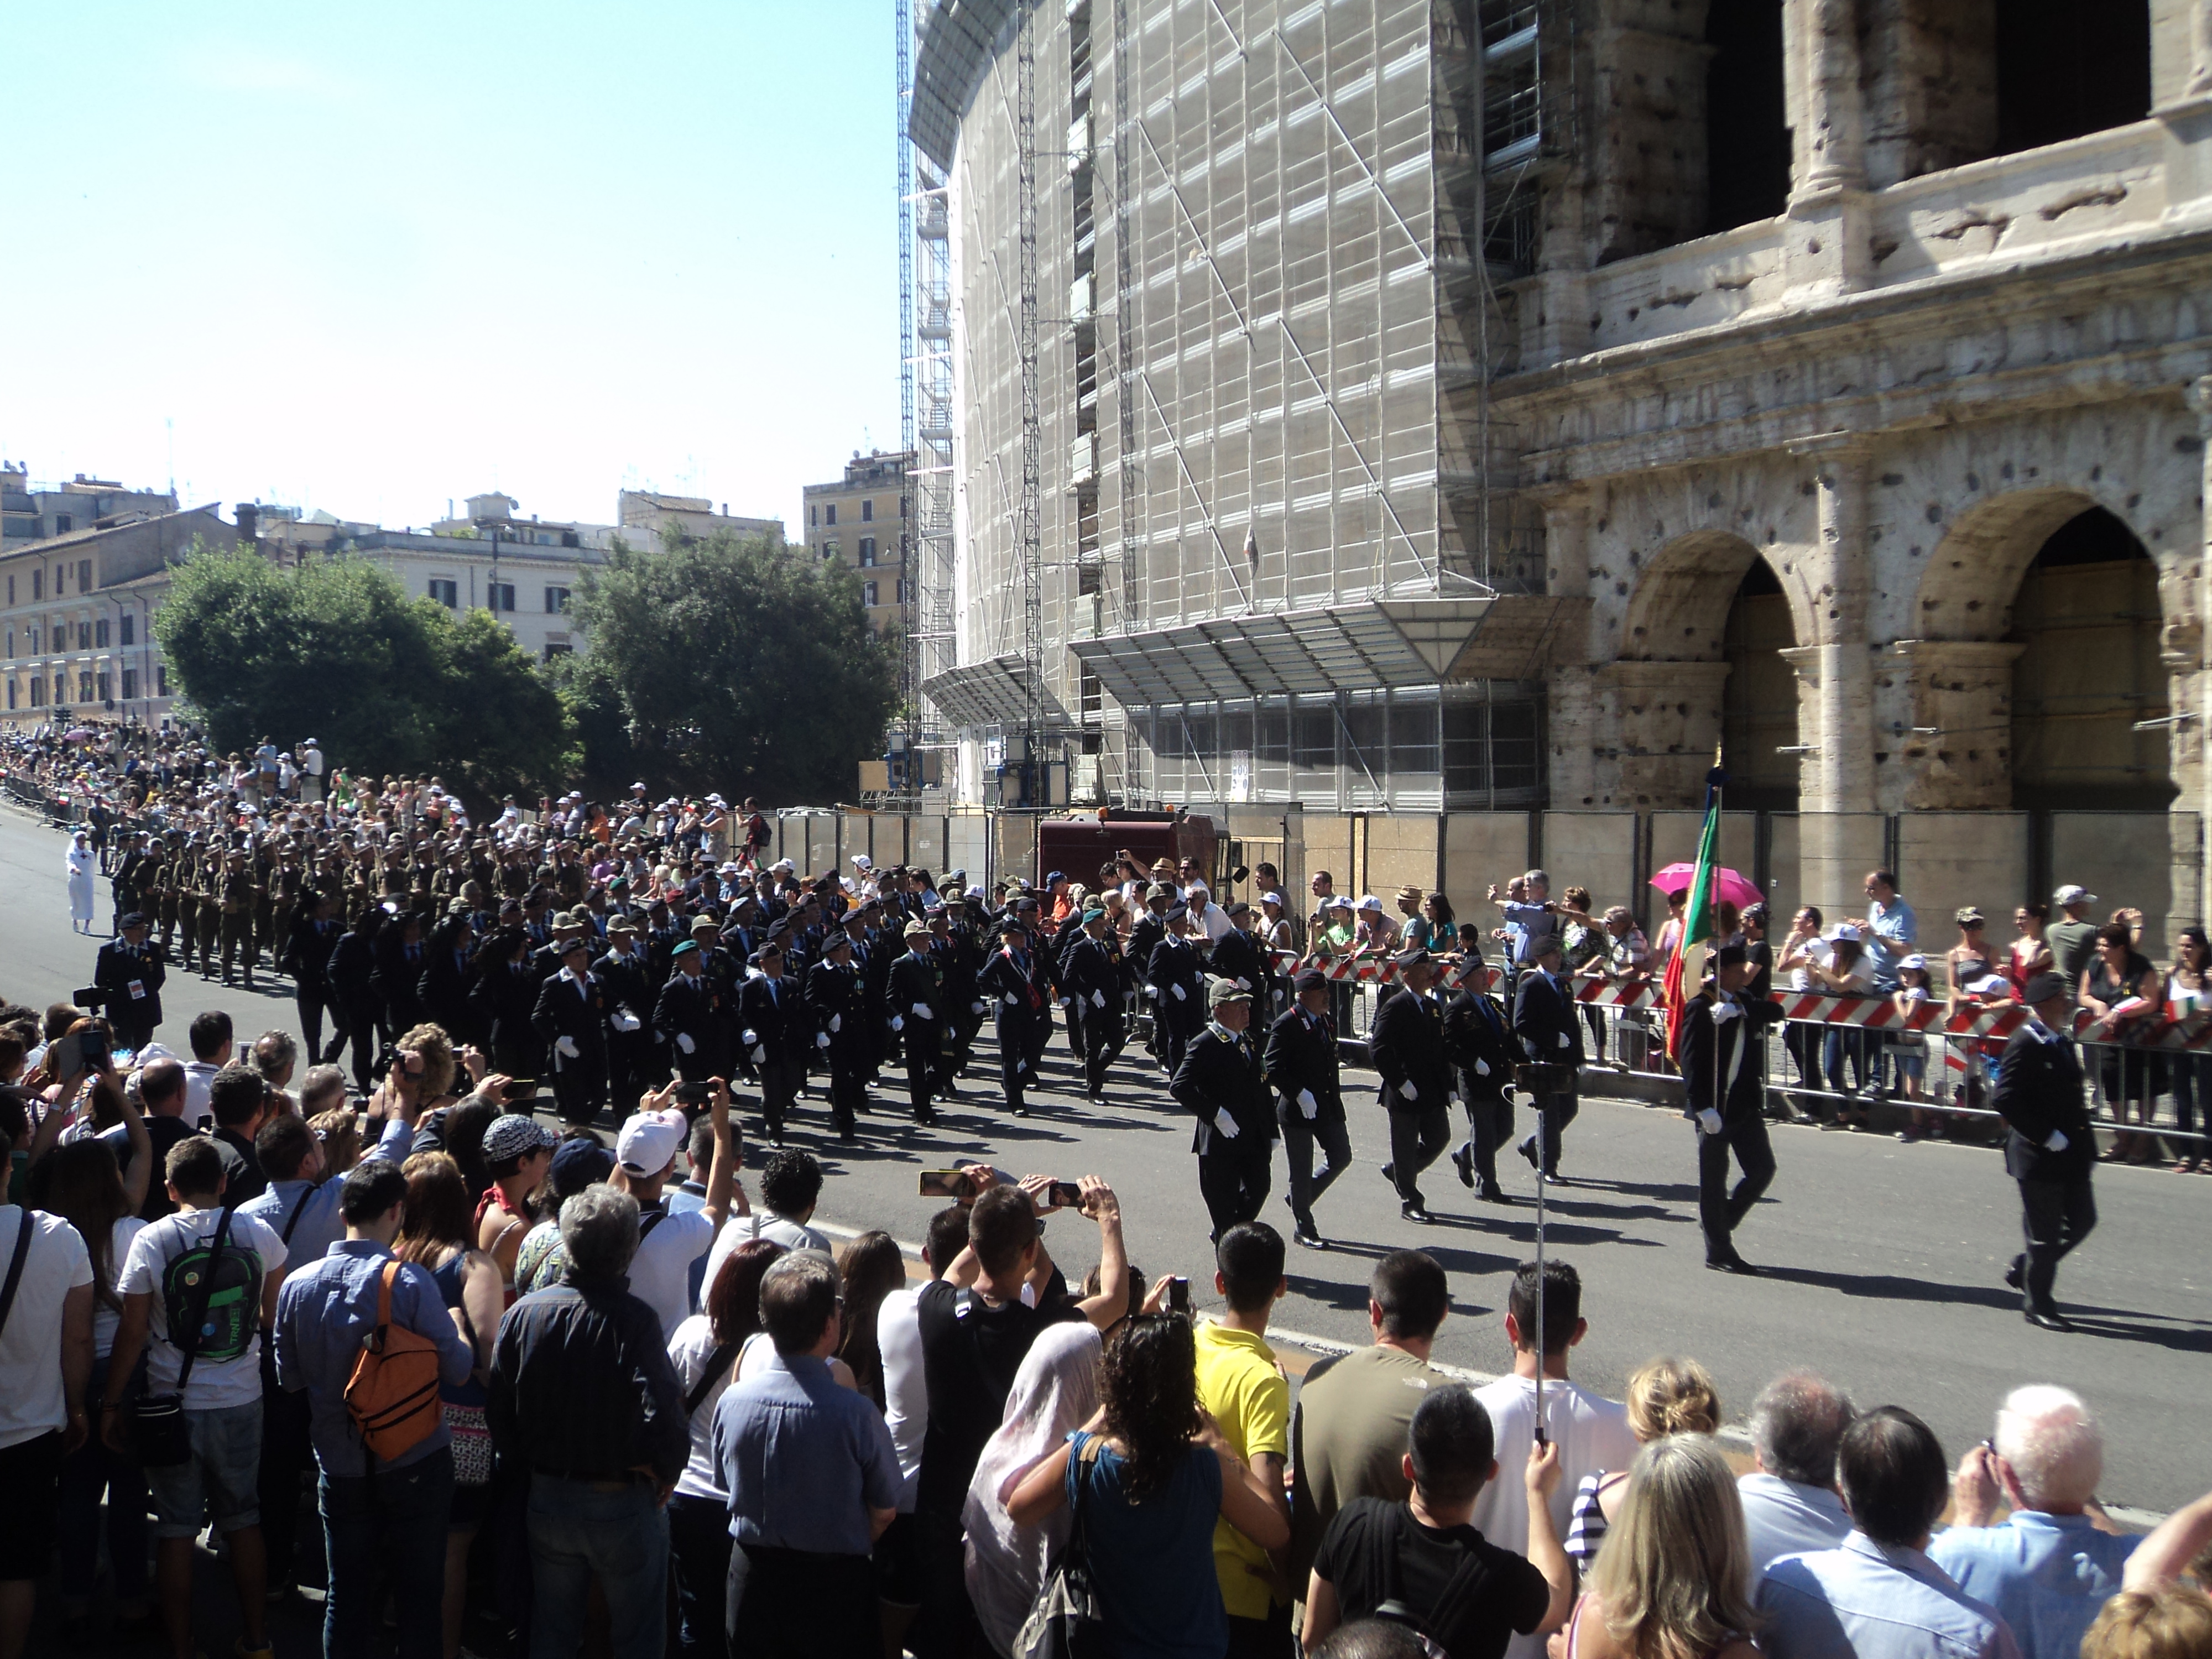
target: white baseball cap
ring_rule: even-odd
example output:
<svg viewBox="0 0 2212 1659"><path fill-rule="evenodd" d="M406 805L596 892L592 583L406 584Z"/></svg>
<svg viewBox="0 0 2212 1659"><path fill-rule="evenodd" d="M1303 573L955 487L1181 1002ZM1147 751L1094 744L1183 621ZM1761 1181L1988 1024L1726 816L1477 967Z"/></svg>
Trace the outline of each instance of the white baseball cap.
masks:
<svg viewBox="0 0 2212 1659"><path fill-rule="evenodd" d="M672 1108L634 1115L625 1122L617 1139L617 1160L629 1174L643 1176L656 1176L670 1167L688 1132L688 1123L683 1111Z"/></svg>
<svg viewBox="0 0 2212 1659"><path fill-rule="evenodd" d="M2093 904L2098 902L2098 896L2080 885L2069 884L2058 887L2054 895L2054 901L2063 908L2085 904Z"/></svg>

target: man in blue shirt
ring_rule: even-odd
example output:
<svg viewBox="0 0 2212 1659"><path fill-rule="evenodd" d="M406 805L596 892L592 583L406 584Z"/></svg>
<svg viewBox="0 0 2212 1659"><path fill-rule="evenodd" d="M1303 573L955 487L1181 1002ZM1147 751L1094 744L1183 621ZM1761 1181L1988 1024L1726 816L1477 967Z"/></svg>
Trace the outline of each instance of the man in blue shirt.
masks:
<svg viewBox="0 0 2212 1659"><path fill-rule="evenodd" d="M441 1418L428 1437L390 1462L371 1462L348 1412L343 1391L366 1340L377 1327L384 1275L404 1213L407 1182L397 1165L375 1159L357 1166L344 1180L339 1201L346 1233L318 1263L289 1274L280 1294L274 1335L277 1379L283 1389L307 1394L313 1445L320 1470L319 1510L324 1518L329 1571L323 1650L333 1659L366 1659L380 1625L380 1576L390 1589L398 1620L398 1651L403 1659L440 1659L447 1522L454 1485L450 1437ZM400 1265L391 1286L391 1323L436 1342L443 1384L465 1382L475 1364L427 1269Z"/></svg>
<svg viewBox="0 0 2212 1659"><path fill-rule="evenodd" d="M1954 1523L1931 1544L1929 1553L1967 1593L1991 1604L2013 1628L2026 1659L2073 1659L2106 1601L2122 1589L2125 1563L2141 1540L2100 1531L2086 1511L2102 1474L2102 1430L2079 1396L2060 1387L2033 1385L2014 1389L1997 1414L1994 1449L1987 1443L1967 1453L1954 1481ZM1988 1523L2002 1496L2013 1510L2000 1526Z"/></svg>
<svg viewBox="0 0 2212 1659"><path fill-rule="evenodd" d="M878 1659L882 1645L870 1551L895 1517L902 1483L897 1457L882 1414L866 1396L837 1385L827 1367L843 1331L836 1269L812 1252L799 1252L778 1261L760 1281L760 1316L776 1352L762 1374L729 1387L716 1407L712 1431L713 1456L730 1498L732 1539L728 1596L731 1648L751 1659Z"/></svg>
<svg viewBox="0 0 2212 1659"><path fill-rule="evenodd" d="M1835 1488L1838 1450L1844 1432L1854 1418L1851 1402L1841 1390L1810 1370L1796 1370L1773 1379L1754 1401L1749 1423L1755 1470L1739 1477L1738 1488L1745 1518L1754 1592L1770 1563L1784 1556L1829 1549L1841 1545L1852 1529L1852 1521Z"/></svg>
<svg viewBox="0 0 2212 1659"><path fill-rule="evenodd" d="M1939 1443L1923 1421L1901 1407L1882 1407L1856 1420L1844 1434L1838 1457L1843 1492L1855 1528L1838 1547L1781 1557L1769 1565L1756 1603L1767 1621L1759 1643L1765 1659L2021 1659L2011 1629L1996 1610L1966 1593L1925 1553L1930 1534L1949 1497L1950 1471Z"/></svg>
<svg viewBox="0 0 2212 1659"><path fill-rule="evenodd" d="M1894 872L1878 869L1865 877L1863 890L1869 902L1866 915L1859 923L1865 938L1866 953L1872 961L1875 988L1887 994L1898 988L1898 963L1917 944L1917 918L1911 906L1899 896Z"/></svg>

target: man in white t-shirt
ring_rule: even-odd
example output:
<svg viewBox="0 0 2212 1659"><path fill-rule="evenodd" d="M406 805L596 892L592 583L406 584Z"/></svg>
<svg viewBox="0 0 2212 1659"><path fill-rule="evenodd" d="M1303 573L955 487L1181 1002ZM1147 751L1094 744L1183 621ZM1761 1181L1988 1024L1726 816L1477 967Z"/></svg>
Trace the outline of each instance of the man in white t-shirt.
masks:
<svg viewBox="0 0 2212 1659"><path fill-rule="evenodd" d="M640 1243L629 1270L630 1292L655 1310L665 1340L691 1312L691 1265L709 1252L728 1217L735 1177L736 1154L729 1120L729 1093L726 1080L713 1079L709 1115L715 1143L703 1200L697 1210L671 1211L662 1192L690 1130L683 1111L672 1104L677 1085L644 1098L644 1109L626 1121L617 1140L617 1164L611 1183L636 1199L641 1210Z"/></svg>
<svg viewBox="0 0 2212 1659"><path fill-rule="evenodd" d="M184 1112L185 1121L197 1126L202 1115L210 1113L213 1079L234 1056L234 1026L229 1016L219 1011L206 1011L195 1017L187 1031L194 1058L185 1065L186 1091Z"/></svg>
<svg viewBox="0 0 2212 1659"><path fill-rule="evenodd" d="M929 1399L919 1318L920 1284L909 1284L887 1294L878 1310L877 1335L883 1370L886 1419L898 1461L901 1482L893 1523L875 1543L872 1559L887 1641L899 1641L920 1611L923 1599L924 1561L915 1516L923 1446L929 1419ZM955 1203L932 1217L921 1254L932 1281L941 1279L968 1245L969 1212L965 1206Z"/></svg>
<svg viewBox="0 0 2212 1659"><path fill-rule="evenodd" d="M0 1509L0 1654L19 1655L25 1651L39 1579L51 1564L58 1532L59 1476L64 1457L82 1444L88 1431L84 1401L93 1363L94 1276L86 1246L73 1225L58 1217L13 1206L0 1206L0 1285L8 1284L21 1247L21 1266L0 1330L0 1491L7 1496Z"/></svg>
<svg viewBox="0 0 2212 1659"><path fill-rule="evenodd" d="M1554 1258L1545 1262L1541 1373L1543 1419L1547 1438L1560 1448L1561 1478L1550 1500L1556 1535L1565 1538L1576 1490L1589 1474L1628 1468L1638 1449L1624 1407L1578 1387L1568 1380L1568 1353L1587 1334L1588 1322L1580 1314L1581 1280L1571 1265ZM1495 1430L1494 1454L1504 1468L1524 1468L1533 1440L1539 1370L1536 1302L1537 1274L1533 1262L1518 1267L1510 1291L1504 1328L1514 1352L1514 1373L1476 1391ZM1527 1490L1523 1482L1493 1480L1479 1496L1470 1523L1486 1539L1525 1539L1528 1522ZM1515 1635L1505 1648L1505 1659L1542 1659L1544 1638Z"/></svg>
<svg viewBox="0 0 2212 1659"><path fill-rule="evenodd" d="M156 1583L165 1625L175 1652L191 1652L192 1553L195 1537L208 1521L225 1537L243 1632L238 1646L242 1659L256 1659L265 1651L265 1561L258 1504L264 1334L273 1322L287 1251L277 1234L253 1218L222 1210L225 1165L215 1141L197 1134L173 1146L165 1163L168 1188L180 1209L137 1234L118 1281L125 1304L105 1386L100 1431L112 1450L124 1454L131 1443L118 1402L143 1352L148 1356L148 1395L174 1392L184 1372L185 1355L172 1339L173 1322L199 1322L198 1340L182 1396L191 1455L182 1463L145 1470L156 1511Z"/></svg>
<svg viewBox="0 0 2212 1659"><path fill-rule="evenodd" d="M761 1172L762 1212L743 1217L744 1224L725 1227L709 1255L703 1283L710 1290L727 1255L747 1239L760 1238L782 1245L787 1250L813 1250L835 1257L834 1240L807 1224L814 1212L823 1182L822 1168L812 1154L794 1148L775 1152Z"/></svg>

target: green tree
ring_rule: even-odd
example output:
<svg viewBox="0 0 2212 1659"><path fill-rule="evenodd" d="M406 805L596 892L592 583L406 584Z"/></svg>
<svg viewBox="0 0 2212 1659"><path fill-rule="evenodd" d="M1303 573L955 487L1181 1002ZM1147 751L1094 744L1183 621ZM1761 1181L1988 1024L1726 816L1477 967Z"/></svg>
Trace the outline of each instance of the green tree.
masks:
<svg viewBox="0 0 2212 1659"><path fill-rule="evenodd" d="M488 612L458 618L428 599L410 600L389 574L356 557L311 557L286 570L249 550L198 546L174 571L168 595L154 618L154 633L185 698L204 717L218 750L247 750L266 734L293 741L313 734L337 767L374 773L430 771L478 797L562 779L573 762L574 726L558 695L507 632Z"/></svg>
<svg viewBox="0 0 2212 1659"><path fill-rule="evenodd" d="M617 546L603 569L585 573L574 611L589 643L577 683L599 699L618 699L635 759L653 781L794 802L825 803L853 793L859 762L878 755L897 692L898 645L868 628L856 577L839 562L819 560L773 536L742 538L725 530L696 538L670 527L657 554Z"/></svg>

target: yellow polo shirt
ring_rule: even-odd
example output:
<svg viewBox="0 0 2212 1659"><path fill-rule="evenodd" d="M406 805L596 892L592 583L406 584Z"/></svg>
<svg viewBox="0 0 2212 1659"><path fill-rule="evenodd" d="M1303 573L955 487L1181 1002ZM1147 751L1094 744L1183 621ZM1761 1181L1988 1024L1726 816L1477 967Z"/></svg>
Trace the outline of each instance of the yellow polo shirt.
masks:
<svg viewBox="0 0 2212 1659"><path fill-rule="evenodd" d="M1201 1404L1212 1415L1230 1447L1248 1463L1261 1454L1287 1459L1290 1391L1272 1351L1260 1336L1209 1321L1198 1325L1194 1333L1198 1390ZM1225 1611L1232 1617L1264 1620L1270 1611L1272 1571L1267 1552L1244 1537L1225 1518L1217 1521L1212 1547Z"/></svg>

